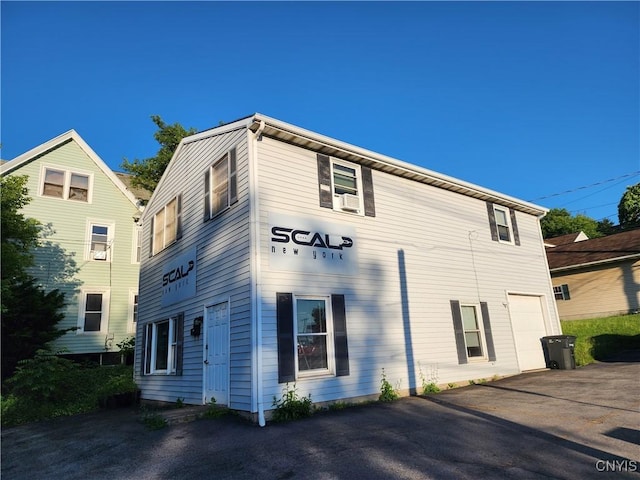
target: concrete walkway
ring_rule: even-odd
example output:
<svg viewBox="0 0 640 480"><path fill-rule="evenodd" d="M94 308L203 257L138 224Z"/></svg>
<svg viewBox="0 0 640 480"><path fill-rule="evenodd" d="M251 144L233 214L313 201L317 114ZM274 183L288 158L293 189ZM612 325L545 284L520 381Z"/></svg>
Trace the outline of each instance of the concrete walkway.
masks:
<svg viewBox="0 0 640 480"><path fill-rule="evenodd" d="M232 415L221 418L177 422L158 431L145 428L138 411L129 409L84 415L2 430L2 479L20 480L55 479L75 480L126 479L389 479L538 479L547 478L577 479L640 478L640 364L631 358L621 362L601 363L572 370L551 370L524 374L484 384L448 390L432 396L405 398L392 403L367 405L316 415L309 419L261 428Z"/></svg>

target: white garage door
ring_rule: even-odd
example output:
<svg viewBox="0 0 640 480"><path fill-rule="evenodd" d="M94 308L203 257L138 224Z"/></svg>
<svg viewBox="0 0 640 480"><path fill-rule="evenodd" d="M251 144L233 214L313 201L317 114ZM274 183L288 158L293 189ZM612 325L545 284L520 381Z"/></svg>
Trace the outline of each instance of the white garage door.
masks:
<svg viewBox="0 0 640 480"><path fill-rule="evenodd" d="M512 324L516 351L520 369L522 371L545 368L545 363L544 356L540 339L547 335L545 325L543 312L542 308L541 297L537 296L517 295L511 294L509 297L509 308Z"/></svg>

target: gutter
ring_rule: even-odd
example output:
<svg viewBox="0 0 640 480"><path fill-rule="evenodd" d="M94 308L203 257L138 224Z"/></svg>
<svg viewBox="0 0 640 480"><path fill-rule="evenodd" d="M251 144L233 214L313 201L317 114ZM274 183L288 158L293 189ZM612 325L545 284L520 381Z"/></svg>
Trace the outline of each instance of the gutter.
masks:
<svg viewBox="0 0 640 480"><path fill-rule="evenodd" d="M556 273L561 272L588 267L608 264L627 260L640 259L640 254L633 254L625 256L609 259L590 262L586 262L581 264L578 264L550 269L550 273Z"/></svg>

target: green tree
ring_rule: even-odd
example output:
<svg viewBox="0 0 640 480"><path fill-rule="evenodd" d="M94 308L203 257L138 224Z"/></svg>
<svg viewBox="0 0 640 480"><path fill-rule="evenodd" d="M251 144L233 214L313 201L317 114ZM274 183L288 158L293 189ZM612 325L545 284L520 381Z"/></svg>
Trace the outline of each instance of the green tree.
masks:
<svg viewBox="0 0 640 480"><path fill-rule="evenodd" d="M544 238L551 238L571 233L584 232L590 238L595 238L603 236L599 229L599 223L595 220L583 214L572 216L568 210L564 209L552 208L541 221L542 234Z"/></svg>
<svg viewBox="0 0 640 480"><path fill-rule="evenodd" d="M25 270L33 264L32 249L38 245L39 225L37 220L25 217L20 211L31 199L26 188L27 176L5 176L0 178L0 195L1 261L1 310L3 314L6 310L5 302L12 296L12 287L29 278Z"/></svg>
<svg viewBox="0 0 640 480"><path fill-rule="evenodd" d="M620 227L623 229L630 229L640 226L640 183L627 187L627 188L620 201L618 207L618 215Z"/></svg>
<svg viewBox="0 0 640 480"><path fill-rule="evenodd" d="M181 140L187 136L192 135L198 131L194 128L186 129L178 123L171 125L166 124L157 114L150 117L159 129L153 136L160 145L160 148L155 156L141 160L136 158L131 162L125 158L121 166L124 171L132 175L132 184L152 192L154 191Z"/></svg>
<svg viewBox="0 0 640 480"><path fill-rule="evenodd" d="M55 325L64 317L59 312L64 305L64 295L57 290L46 293L27 272L33 264L32 250L38 245L40 223L34 219L26 218L20 210L30 202L26 185L28 178L24 176L0 176L0 193L1 261L2 311L1 320L2 376L3 380L13 373L18 361L31 358L38 349L45 348L50 341L64 334L66 330L58 330Z"/></svg>
<svg viewBox="0 0 640 480"><path fill-rule="evenodd" d="M47 293L37 285L35 279L30 278L12 286L10 296L6 300L6 311L2 314L1 323L1 343L2 349L1 372L3 381L13 374L19 361L32 358L38 350L47 349L49 343L72 329L65 330L56 328L56 324L65 317L61 311L64 306L64 294L57 289Z"/></svg>

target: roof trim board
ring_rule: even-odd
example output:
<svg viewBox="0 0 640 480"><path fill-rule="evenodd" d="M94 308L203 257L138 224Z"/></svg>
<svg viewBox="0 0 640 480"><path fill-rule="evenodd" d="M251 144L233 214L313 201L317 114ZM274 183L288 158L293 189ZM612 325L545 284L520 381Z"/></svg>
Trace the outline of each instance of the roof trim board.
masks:
<svg viewBox="0 0 640 480"><path fill-rule="evenodd" d="M48 141L41 144L5 163L0 166L0 175L4 175L12 172L21 166L42 156L60 146L71 141L75 141L84 152L103 172L125 196L136 208L140 209L137 199L132 192L128 190L124 184L115 174L111 169L82 138L75 130L72 129Z"/></svg>

